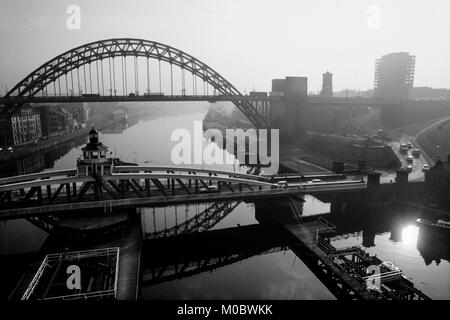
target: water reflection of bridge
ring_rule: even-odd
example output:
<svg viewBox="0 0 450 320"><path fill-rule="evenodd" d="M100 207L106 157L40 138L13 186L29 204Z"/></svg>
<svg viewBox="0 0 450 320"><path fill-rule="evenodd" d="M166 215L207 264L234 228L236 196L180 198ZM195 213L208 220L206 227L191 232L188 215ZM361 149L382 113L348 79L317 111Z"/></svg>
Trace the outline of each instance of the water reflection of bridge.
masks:
<svg viewBox="0 0 450 320"><path fill-rule="evenodd" d="M181 235L144 241L142 252L143 266L143 278L142 285L147 286L195 275L204 272L209 271L235 263L257 255L280 251L286 248L287 243L279 233L270 227L259 224Z"/></svg>
<svg viewBox="0 0 450 320"><path fill-rule="evenodd" d="M227 201L229 202L216 202L211 204L207 204L206 206L202 211L195 214L191 217L189 217L189 207L185 206L185 218L179 223L178 218L177 207L175 207L175 222L173 226L167 226L167 218L164 219L164 228L158 226L155 209L154 207L152 213L153 222L150 228L152 231L148 232L144 229L145 235L145 239L150 240L150 239L163 238L174 236L206 231L209 230L231 213L241 202Z"/></svg>

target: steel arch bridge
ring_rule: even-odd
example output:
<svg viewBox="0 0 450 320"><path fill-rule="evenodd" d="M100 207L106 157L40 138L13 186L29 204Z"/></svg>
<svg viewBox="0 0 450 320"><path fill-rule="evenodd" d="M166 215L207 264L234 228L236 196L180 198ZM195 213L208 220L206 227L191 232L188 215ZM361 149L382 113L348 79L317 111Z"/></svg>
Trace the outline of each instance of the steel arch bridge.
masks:
<svg viewBox="0 0 450 320"><path fill-rule="evenodd" d="M137 95L139 91L139 75L137 58L146 59L147 75L147 95L151 96L150 89L149 60L157 60L159 64L159 89L161 94L161 61L168 63L170 67L171 94L173 95L173 65L181 69L182 79L182 95L185 95L187 89L185 75L185 70L192 75L192 96L196 95L197 87L197 79L202 80L204 85L209 85L222 96L244 96L231 83L206 64L192 56L178 49L158 42L140 39L124 38L117 38L97 41L82 45L59 55L45 63L25 77L6 94L3 100L13 101L26 101L41 94L48 97L48 88L53 86L53 92L54 96L74 97L77 87L79 96L83 96L83 87L86 96L90 96L92 101L93 96L105 97L105 86L111 97L115 96L118 88L116 81L117 77L115 58L122 57L122 91L127 97L127 66L126 57L134 57L134 81ZM268 127L266 119L249 100L238 100L232 99L233 103L240 109L257 128L264 128ZM86 74L86 67L88 67L88 78ZM92 77L92 68L95 76ZM104 69L104 61L107 63Z"/></svg>

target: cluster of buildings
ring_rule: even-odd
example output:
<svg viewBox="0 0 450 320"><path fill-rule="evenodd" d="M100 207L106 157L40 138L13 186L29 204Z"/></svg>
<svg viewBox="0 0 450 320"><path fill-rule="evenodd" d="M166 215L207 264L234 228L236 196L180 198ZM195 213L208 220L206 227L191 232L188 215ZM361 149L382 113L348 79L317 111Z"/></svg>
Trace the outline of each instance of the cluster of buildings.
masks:
<svg viewBox="0 0 450 320"><path fill-rule="evenodd" d="M415 63L416 57L406 52L398 52L384 55L377 59L375 63L374 88L366 91L344 90L340 92L334 93L334 96L340 97L359 96L366 98L378 98L396 100L450 100L450 89L442 88L420 87L414 87L414 81ZM332 74L327 71L323 76L322 90L320 95L326 97L333 97L332 84Z"/></svg>
<svg viewBox="0 0 450 320"><path fill-rule="evenodd" d="M398 52L384 55L380 58L376 60L375 66L374 89L369 91L370 97L395 100L409 100L417 95L424 96L429 96L431 88L414 88L415 56L411 55L407 52ZM333 96L333 87L332 78L333 74L328 71L323 74L322 87L320 96L329 98ZM444 88L432 93L439 94L439 97L450 97L450 95ZM355 95L361 96L365 95L365 92L359 92ZM348 91L343 93L346 97L349 92ZM335 96L342 96L341 93Z"/></svg>
<svg viewBox="0 0 450 320"><path fill-rule="evenodd" d="M0 146L4 147L20 145L35 142L41 139L46 139L52 136L66 134L80 129L86 126L89 121L89 110L87 104L75 105L60 106L56 105L26 106L21 108L9 116L0 118Z"/></svg>

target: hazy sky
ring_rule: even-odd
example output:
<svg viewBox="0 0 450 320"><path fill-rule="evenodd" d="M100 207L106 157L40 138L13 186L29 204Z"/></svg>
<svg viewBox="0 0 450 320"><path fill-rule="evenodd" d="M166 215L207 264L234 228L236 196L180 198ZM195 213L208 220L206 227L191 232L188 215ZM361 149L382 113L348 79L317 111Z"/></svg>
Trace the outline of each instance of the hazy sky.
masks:
<svg viewBox="0 0 450 320"><path fill-rule="evenodd" d="M124 0L120 1L110 0L83 1L47 0L32 1L18 0L0 0L0 82L2 94L6 83L9 89L22 78L46 61L63 52L84 43L107 38L120 37L142 38L161 42L183 50L208 64L241 90L270 90L271 79L288 76L307 76L309 80L309 90L316 91L321 87L321 74L329 69L334 75L334 91L347 88L368 89L373 87L375 58L390 52L407 51L416 56L415 86L450 87L450 0L424 0L330 0L326 1L276 0ZM66 10L69 5L78 5L81 10L81 30L69 30L66 26L67 15ZM379 7L379 19L375 18Z"/></svg>

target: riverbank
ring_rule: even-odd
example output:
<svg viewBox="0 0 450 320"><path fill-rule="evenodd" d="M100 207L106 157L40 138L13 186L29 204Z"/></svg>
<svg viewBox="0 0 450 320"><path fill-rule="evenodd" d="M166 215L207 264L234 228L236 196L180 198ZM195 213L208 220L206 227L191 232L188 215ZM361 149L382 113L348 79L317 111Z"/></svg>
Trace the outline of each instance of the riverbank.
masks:
<svg viewBox="0 0 450 320"><path fill-rule="evenodd" d="M87 137L90 127L86 127L74 132L59 136L50 137L48 140L42 140L36 143L31 143L26 145L22 145L15 148L13 152L6 152L0 153L0 164L4 164L10 162L15 161L36 153L50 151L59 148L65 144L72 141L83 137ZM104 122L98 122L99 124L95 126L99 131L117 123L117 119Z"/></svg>
<svg viewBox="0 0 450 320"><path fill-rule="evenodd" d="M395 169L400 166L400 162L393 151L391 147L381 142L361 137L354 138L340 135L309 132L301 137L295 137L289 142L280 142L280 168L281 172L288 171L307 173L316 173L331 172L333 165L333 161L341 161L345 162L345 170L353 170L357 169L359 160L365 160L367 165L376 169ZM240 128L246 130L253 127L251 125L242 113L231 105L225 105L223 104L210 107L204 119L203 124L204 130L211 129L217 129L223 131L228 128Z"/></svg>
<svg viewBox="0 0 450 320"><path fill-rule="evenodd" d="M430 165L433 165L440 156L442 160L446 159L450 149L450 142L448 138L450 134L450 118L448 117L443 118L443 119L436 121L422 130L416 134L415 139L416 144L422 149L427 156L427 159Z"/></svg>

